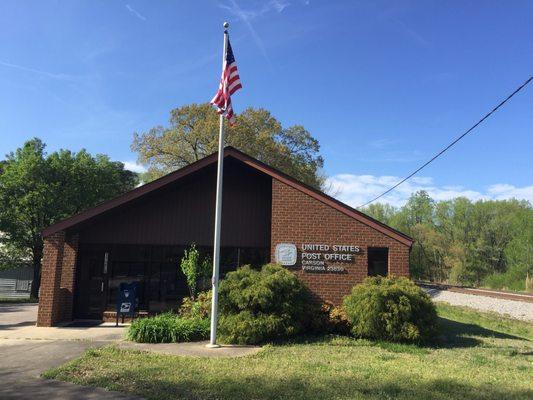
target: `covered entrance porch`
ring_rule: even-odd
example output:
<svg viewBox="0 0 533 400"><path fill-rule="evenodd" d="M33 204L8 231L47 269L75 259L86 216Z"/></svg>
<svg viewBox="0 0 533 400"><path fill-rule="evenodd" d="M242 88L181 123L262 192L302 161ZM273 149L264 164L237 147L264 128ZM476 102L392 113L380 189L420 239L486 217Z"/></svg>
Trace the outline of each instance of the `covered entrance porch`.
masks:
<svg viewBox="0 0 533 400"><path fill-rule="evenodd" d="M100 320L104 318L104 314L108 316L114 315L120 283L138 282L140 290L138 312L152 314L177 309L183 298L189 295L185 277L180 269L180 262L187 247L183 245L172 246L168 245L123 245L81 244L78 257L73 315L74 319L93 319ZM268 261L270 248L223 247L221 251L221 276L239 266L249 264L256 266L262 265ZM205 246L198 248L202 257L211 257L212 248ZM200 290L207 290L210 286L210 278L197 283Z"/></svg>

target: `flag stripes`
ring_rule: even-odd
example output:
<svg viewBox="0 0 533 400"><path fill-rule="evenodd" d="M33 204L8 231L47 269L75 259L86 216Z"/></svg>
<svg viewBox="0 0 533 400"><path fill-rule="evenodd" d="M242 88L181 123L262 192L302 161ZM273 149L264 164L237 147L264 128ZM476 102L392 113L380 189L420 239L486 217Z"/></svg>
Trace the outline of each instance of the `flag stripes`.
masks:
<svg viewBox="0 0 533 400"><path fill-rule="evenodd" d="M228 37L226 54L224 60L223 68L219 87L217 92L210 103L217 107L217 112L227 118L231 126L235 123L235 118L230 97L238 90L242 88L240 78L235 60L231 46Z"/></svg>

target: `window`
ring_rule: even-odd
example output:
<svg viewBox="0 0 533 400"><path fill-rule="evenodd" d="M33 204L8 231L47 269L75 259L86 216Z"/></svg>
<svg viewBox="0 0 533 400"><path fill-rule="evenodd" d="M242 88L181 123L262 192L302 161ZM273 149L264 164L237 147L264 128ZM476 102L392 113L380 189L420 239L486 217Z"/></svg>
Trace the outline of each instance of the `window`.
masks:
<svg viewBox="0 0 533 400"><path fill-rule="evenodd" d="M109 253L109 271L106 278L107 286L107 310L114 311L120 283L139 282L139 309L152 312L158 312L175 308L179 305L182 298L189 295L186 279L181 271L180 262L188 246L151 246L115 245ZM255 267L262 265L268 261L270 248L251 248L221 247L220 274L222 279L227 272L234 270L239 266L250 264ZM212 258L212 247L206 246L197 246L202 258L207 257ZM209 277L199 283L198 290L204 290L210 289L211 278ZM101 261L97 265L101 275ZM97 272L91 272L94 276Z"/></svg>
<svg viewBox="0 0 533 400"><path fill-rule="evenodd" d="M388 248L374 247L368 247L368 276L388 276Z"/></svg>

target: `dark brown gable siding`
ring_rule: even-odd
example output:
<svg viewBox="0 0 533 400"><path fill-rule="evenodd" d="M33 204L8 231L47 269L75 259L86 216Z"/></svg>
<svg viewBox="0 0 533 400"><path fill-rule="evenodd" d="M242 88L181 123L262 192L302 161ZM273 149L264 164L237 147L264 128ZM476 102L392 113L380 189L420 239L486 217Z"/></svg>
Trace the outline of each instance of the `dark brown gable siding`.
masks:
<svg viewBox="0 0 533 400"><path fill-rule="evenodd" d="M151 193L133 202L100 215L86 225L80 227L80 242L85 243L154 244L170 245L175 244L187 245L191 243L208 246L212 245L213 237L216 179L216 165L213 164L157 191ZM222 234L222 246L259 247L270 247L271 205L271 178L249 167L234 159L227 159L225 163Z"/></svg>
<svg viewBox="0 0 533 400"><path fill-rule="evenodd" d="M99 217L116 209L132 203L159 190L163 190L168 186L175 185L177 181L185 180L195 173L216 163L218 155L215 153L150 183L125 193L111 200L66 219L44 229L42 233L44 237L63 230L70 229L78 230L81 225L86 223L95 217ZM393 238L406 245L411 246L413 241L410 237L364 214L325 194L300 182L281 172L231 147L226 147L225 154L226 159L238 160L253 169L264 173L272 178L276 179L308 195L373 228Z"/></svg>

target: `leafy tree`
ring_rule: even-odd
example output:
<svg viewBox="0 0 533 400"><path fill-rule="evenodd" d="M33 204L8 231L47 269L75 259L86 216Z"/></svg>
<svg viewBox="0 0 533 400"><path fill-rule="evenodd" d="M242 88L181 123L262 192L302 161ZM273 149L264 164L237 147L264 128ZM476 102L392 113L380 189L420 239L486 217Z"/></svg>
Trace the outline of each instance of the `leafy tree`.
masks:
<svg viewBox="0 0 533 400"><path fill-rule="evenodd" d="M412 236L415 240L410 257L410 268L414 277L434 281L447 282L478 286L483 285L498 288L524 289L527 276L531 274L532 260L530 243L533 243L533 209L528 202L515 200L499 201L482 201L472 202L464 197L447 201L435 202L424 192L417 192L412 195L405 206L397 210L378 204L365 210L378 219Z"/></svg>
<svg viewBox="0 0 533 400"><path fill-rule="evenodd" d="M435 202L431 198L426 191L421 190L411 195L407 203L402 210L407 218L406 222L409 226L413 226L417 224L429 224L433 222L434 210Z"/></svg>
<svg viewBox="0 0 533 400"><path fill-rule="evenodd" d="M3 242L2 238L6 237L4 233L0 232L0 270L13 268L22 265L27 265L30 261L30 254L24 249L20 249L13 246L12 244Z"/></svg>
<svg viewBox="0 0 533 400"><path fill-rule="evenodd" d="M110 161L108 157L103 155L92 156L84 150L75 153L65 150L60 150L49 155L45 154L45 144L39 139L35 138L28 141L20 148L6 156L0 176L0 232L4 232L0 240L4 245L26 255L30 259L34 269L34 278L32 288L32 296L37 296L40 282L40 269L43 252L43 241L40 233L44 228L58 221L111 198L134 187L137 181L136 173L125 170L123 163Z"/></svg>
<svg viewBox="0 0 533 400"><path fill-rule="evenodd" d="M431 236L431 230L434 225L434 220L435 204L426 191L419 191L411 195L411 196L406 204L400 209L398 213L390 218L391 225L413 237L414 242L410 257L412 273L419 278L426 279L433 281L435 278L432 273L434 266L431 258L435 259L438 257L435 252L427 247L427 241L424 239Z"/></svg>
<svg viewBox="0 0 533 400"><path fill-rule="evenodd" d="M390 224L392 219L398 211L396 208L386 203L373 203L361 210L368 215L372 217L385 224Z"/></svg>
<svg viewBox="0 0 533 400"><path fill-rule="evenodd" d="M209 258L207 257L201 260L199 251L193 243L188 250L185 250L185 254L181 261L180 266L183 273L185 275L190 294L190 299L195 300L197 293L197 288L198 280L208 276L211 269L211 263Z"/></svg>
<svg viewBox="0 0 533 400"><path fill-rule="evenodd" d="M314 187L320 188L324 183L324 178L321 174L323 160L319 153L320 147L318 142L303 126L297 125L285 128L265 109L248 108L238 115L234 126L226 126L226 143ZM213 107L208 104L192 104L171 110L170 127L157 126L144 133L135 133L131 148L138 153L139 161L149 167L144 179L150 180L187 165L217 151L218 147L219 119Z"/></svg>

